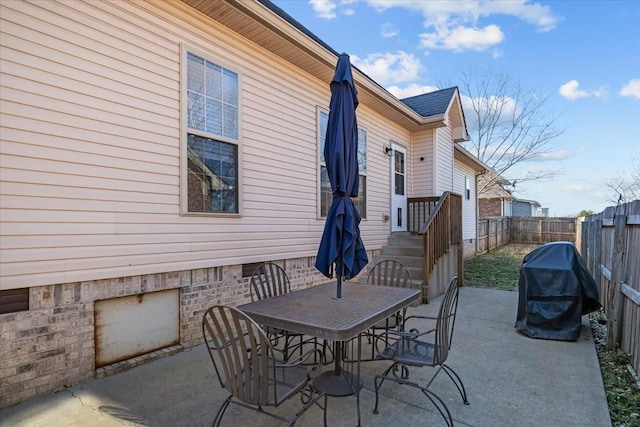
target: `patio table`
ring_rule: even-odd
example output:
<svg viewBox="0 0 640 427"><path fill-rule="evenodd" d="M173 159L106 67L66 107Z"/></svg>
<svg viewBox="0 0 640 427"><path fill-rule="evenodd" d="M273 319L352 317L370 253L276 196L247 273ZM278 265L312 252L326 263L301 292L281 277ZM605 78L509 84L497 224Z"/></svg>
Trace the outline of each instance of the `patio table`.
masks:
<svg viewBox="0 0 640 427"><path fill-rule="evenodd" d="M336 282L332 281L321 285L242 305L238 307L261 325L287 330L336 342L334 370L324 372L314 379L314 385L320 392L330 396L338 396L355 395L357 403L358 426L360 426L359 392L361 387L360 372L361 333L419 298L421 293L418 289L375 286L359 283L346 283L343 287L342 298L336 298ZM356 373L350 372L342 369L342 343L353 339L357 337Z"/></svg>

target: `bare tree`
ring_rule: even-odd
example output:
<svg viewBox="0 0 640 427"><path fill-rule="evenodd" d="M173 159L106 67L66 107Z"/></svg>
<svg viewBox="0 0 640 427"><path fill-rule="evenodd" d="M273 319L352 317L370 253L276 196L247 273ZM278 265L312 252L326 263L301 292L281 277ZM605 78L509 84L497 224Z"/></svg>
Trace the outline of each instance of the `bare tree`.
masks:
<svg viewBox="0 0 640 427"><path fill-rule="evenodd" d="M622 175L613 178L607 185L613 192L613 196L606 200L615 204L629 202L640 198L640 158L633 158L633 168L629 176Z"/></svg>
<svg viewBox="0 0 640 427"><path fill-rule="evenodd" d="M532 172L524 176L509 176L508 173L514 165L539 158L551 152L551 141L563 133L565 129L557 129L558 116L548 116L546 110L548 96L542 96L534 91L528 90L508 73L490 70L482 75L476 71L462 72L457 82L463 98L463 106L471 140L464 146L479 159L495 170L499 177L507 178L513 186L518 183L551 179L555 174L548 171ZM495 185L492 179L484 179L478 193L482 194L491 186Z"/></svg>

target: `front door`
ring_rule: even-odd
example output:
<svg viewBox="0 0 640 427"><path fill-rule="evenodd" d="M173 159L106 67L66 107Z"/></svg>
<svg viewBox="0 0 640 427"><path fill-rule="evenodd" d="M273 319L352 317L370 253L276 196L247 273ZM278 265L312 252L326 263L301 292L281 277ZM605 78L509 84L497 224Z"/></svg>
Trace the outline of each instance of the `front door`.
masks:
<svg viewBox="0 0 640 427"><path fill-rule="evenodd" d="M406 181L406 149L402 146L392 142L390 147L394 150L391 159L391 188L392 192L391 203L391 232L402 231L407 231L407 204Z"/></svg>

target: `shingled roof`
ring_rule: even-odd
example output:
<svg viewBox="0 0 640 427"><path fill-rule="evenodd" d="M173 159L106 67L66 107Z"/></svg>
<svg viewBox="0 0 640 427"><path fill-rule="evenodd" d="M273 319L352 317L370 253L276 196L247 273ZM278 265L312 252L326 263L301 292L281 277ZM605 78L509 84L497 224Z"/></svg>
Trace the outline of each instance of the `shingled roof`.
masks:
<svg viewBox="0 0 640 427"><path fill-rule="evenodd" d="M440 115L445 114L458 87L449 88L405 98L400 100L402 102L422 116L425 117Z"/></svg>

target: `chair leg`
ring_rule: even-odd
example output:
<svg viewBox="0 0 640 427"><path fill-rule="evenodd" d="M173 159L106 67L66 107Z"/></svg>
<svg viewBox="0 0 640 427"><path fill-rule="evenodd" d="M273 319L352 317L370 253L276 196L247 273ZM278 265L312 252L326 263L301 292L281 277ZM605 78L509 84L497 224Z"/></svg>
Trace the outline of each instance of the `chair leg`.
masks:
<svg viewBox="0 0 640 427"><path fill-rule="evenodd" d="M380 375L376 376L374 380L375 396L375 403L373 413L378 415L379 390L381 387L383 382L388 379L402 385L406 385L420 389L436 408L444 419L448 427L453 427L453 420L447 406L439 396L430 390L428 388L431 383L439 371L434 375L429 383L426 387L422 387L416 383L408 381L408 368L404 365L395 362ZM400 369L400 374L389 377L387 375L395 369ZM454 371L453 376L457 377ZM462 399L466 399L466 393L464 398Z"/></svg>
<svg viewBox="0 0 640 427"><path fill-rule="evenodd" d="M383 382L387 379L387 376L396 366L395 362L381 374L376 376L374 380L375 398L375 404L373 412L374 414L378 414L379 390L381 387ZM378 379L380 381L378 384Z"/></svg>
<svg viewBox="0 0 640 427"><path fill-rule="evenodd" d="M460 394L465 405L469 405L470 403L467 398L466 390L462 381L456 372L452 368L445 364L442 364L443 369L451 379L456 386Z"/></svg>
<svg viewBox="0 0 640 427"><path fill-rule="evenodd" d="M231 394L223 403L219 409L217 413L215 419L214 417L213 427L215 427L219 426L222 418L232 398Z"/></svg>
<svg viewBox="0 0 640 427"><path fill-rule="evenodd" d="M420 387L416 387L421 389L421 390L427 397L437 409L444 419L448 427L453 427L453 420L447 406L444 402L438 395L427 389ZM412 385L411 383L407 385Z"/></svg>
<svg viewBox="0 0 640 427"><path fill-rule="evenodd" d="M326 394L324 397L323 419L324 421L324 427L327 427L327 410L328 398Z"/></svg>

